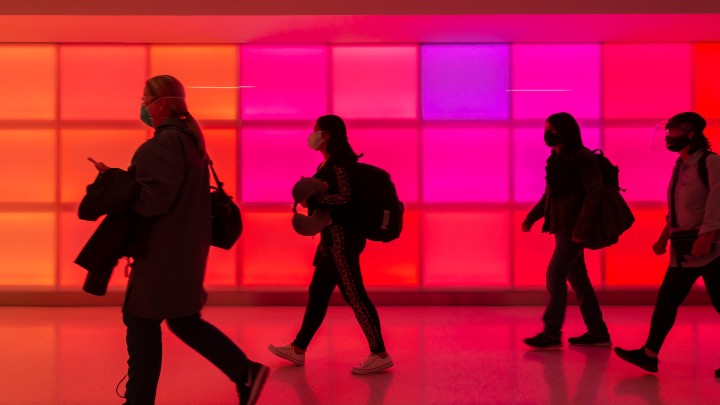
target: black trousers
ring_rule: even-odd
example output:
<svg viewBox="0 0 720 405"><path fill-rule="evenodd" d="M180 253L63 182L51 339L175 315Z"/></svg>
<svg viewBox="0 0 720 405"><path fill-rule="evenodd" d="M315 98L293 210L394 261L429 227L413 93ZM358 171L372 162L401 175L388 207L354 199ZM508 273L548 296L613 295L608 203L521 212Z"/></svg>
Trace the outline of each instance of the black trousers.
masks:
<svg viewBox="0 0 720 405"><path fill-rule="evenodd" d="M589 278L584 256L584 248L579 244L572 242L571 234L555 234L555 247L546 274L546 286L550 296L550 300L543 317L544 327L543 334L556 339L560 338L566 312L568 291L567 282L569 282L576 294L583 320L590 334L599 337L609 336L608 330L603 318L595 292Z"/></svg>
<svg viewBox="0 0 720 405"><path fill-rule="evenodd" d="M147 405L154 404L161 367L162 358L161 319L148 319L125 314L122 319L127 327L126 341L129 356L128 363L128 380L126 384L126 397L128 405ZM199 313L186 317L167 320L168 328L184 342L215 365L235 383L241 383L246 380L249 361L243 352L225 335L215 327L202 319Z"/></svg>
<svg viewBox="0 0 720 405"><path fill-rule="evenodd" d="M301 327L293 343L298 347L305 350L322 323L326 314L333 290L337 285L345 300L351 307L365 335L372 353L381 353L386 350L382 336L378 314L365 289L360 269L359 253L355 253L355 249L347 249L342 228L331 226L329 232L333 241L323 254L319 254L316 258L313 278L309 287L309 299Z"/></svg>
<svg viewBox="0 0 720 405"><path fill-rule="evenodd" d="M659 290L651 321L650 331L644 347L658 354L675 321L679 307L689 293L695 282L702 277L714 308L720 313L720 258L705 266L693 268L689 267L669 267Z"/></svg>

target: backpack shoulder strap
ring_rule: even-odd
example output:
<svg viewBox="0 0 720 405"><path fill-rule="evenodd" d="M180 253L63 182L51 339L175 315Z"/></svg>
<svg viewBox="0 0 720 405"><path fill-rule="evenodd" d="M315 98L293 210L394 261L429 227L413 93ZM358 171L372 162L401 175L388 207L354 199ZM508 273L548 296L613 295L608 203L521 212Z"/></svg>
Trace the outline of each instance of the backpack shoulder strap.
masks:
<svg viewBox="0 0 720 405"><path fill-rule="evenodd" d="M708 150L703 153L698 162L698 172L701 180L703 184L706 188L709 188L709 177L707 165L707 158L710 154L714 154L714 152Z"/></svg>

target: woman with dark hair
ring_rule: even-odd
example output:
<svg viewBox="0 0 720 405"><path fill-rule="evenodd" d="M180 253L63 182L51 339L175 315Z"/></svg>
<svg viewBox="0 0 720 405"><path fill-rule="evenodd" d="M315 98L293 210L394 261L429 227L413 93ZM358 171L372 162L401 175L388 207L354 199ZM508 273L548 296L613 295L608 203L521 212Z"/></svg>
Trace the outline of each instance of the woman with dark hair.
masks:
<svg viewBox="0 0 720 405"><path fill-rule="evenodd" d="M561 332L565 317L567 296L567 281L571 284L578 300L587 332L580 336L568 338L568 342L573 345L610 347L611 342L608 330L603 318L595 292L589 278L584 256L583 242L587 239L592 216L596 212L603 185L601 173L595 155L583 145L579 127L574 117L567 113L556 113L546 119L544 138L546 144L553 149L546 165L546 186L544 194L540 200L528 214L522 225L522 232L528 232L537 220L544 218L542 231L554 234L555 246L546 274L546 285L550 298L543 317L544 330L535 336L524 340L527 345L536 349L556 349L561 347Z"/></svg>
<svg viewBox="0 0 720 405"><path fill-rule="evenodd" d="M667 149L679 155L674 167L668 190L668 212L663 230L652 248L655 254L661 255L667 252L668 240L671 247L669 266L659 290L651 321L648 337L643 347L635 350L626 350L618 347L614 350L622 359L650 372L658 372L658 354L675 321L679 307L689 293L695 282L702 277L714 308L720 313L720 248L718 232L720 228L720 156L710 152L710 144L704 133L707 121L698 114L691 111L674 115L665 125L665 141ZM720 368L715 374L720 378Z"/></svg>
<svg viewBox="0 0 720 405"><path fill-rule="evenodd" d="M141 107L141 120L154 129L154 136L141 145L133 156L129 171L134 172L140 193L129 203L132 211L143 218L143 242L132 266L123 309L123 320L127 328L128 374L125 396L128 405L154 404L162 360L161 323L166 320L170 331L216 366L235 383L241 405L255 404L269 372L269 367L252 361L225 335L215 327L201 318L200 312L207 300L203 285L211 237L211 217L208 160L203 133L186 107L184 86L173 76L162 75L150 78L145 84ZM108 168L103 163L95 163L101 172Z"/></svg>
<svg viewBox="0 0 720 405"><path fill-rule="evenodd" d="M306 348L324 320L332 293L336 286L351 307L369 343L370 355L351 370L353 374L375 374L392 366L392 359L386 351L381 331L379 318L375 307L369 298L363 283L359 260L366 243L365 239L358 230L352 209L352 194L350 174L359 157L353 150L348 141L346 126L340 116L326 115L318 118L313 132L308 139L309 147L322 153L324 159L314 177L323 181L327 186L327 193L322 197L309 199L305 204L310 211L321 209L329 211L331 222L321 231L321 239L314 258L315 271L309 289L309 299L301 327L294 341L286 346L269 345L268 349L276 355L297 365L304 365Z"/></svg>

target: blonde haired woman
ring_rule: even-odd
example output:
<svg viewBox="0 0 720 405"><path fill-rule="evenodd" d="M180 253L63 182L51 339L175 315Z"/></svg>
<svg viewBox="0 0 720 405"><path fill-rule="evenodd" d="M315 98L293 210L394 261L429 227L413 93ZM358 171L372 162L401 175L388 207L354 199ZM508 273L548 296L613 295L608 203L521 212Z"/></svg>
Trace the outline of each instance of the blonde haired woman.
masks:
<svg viewBox="0 0 720 405"><path fill-rule="evenodd" d="M160 323L165 319L170 330L183 341L215 365L236 384L241 404L255 404L269 371L267 366L250 361L234 343L215 327L202 319L200 313L206 299L203 283L211 235L211 220L209 190L209 176L204 137L196 121L187 110L183 85L174 77L163 75L150 78L145 85L141 108L141 120L155 129L154 136L139 147L132 159L130 171L134 171L140 194L131 202L131 209L143 218L143 232L141 250L132 267L123 310L123 320L127 327L128 369L128 381L126 385L126 397L128 405L153 404L161 368L162 348Z"/></svg>

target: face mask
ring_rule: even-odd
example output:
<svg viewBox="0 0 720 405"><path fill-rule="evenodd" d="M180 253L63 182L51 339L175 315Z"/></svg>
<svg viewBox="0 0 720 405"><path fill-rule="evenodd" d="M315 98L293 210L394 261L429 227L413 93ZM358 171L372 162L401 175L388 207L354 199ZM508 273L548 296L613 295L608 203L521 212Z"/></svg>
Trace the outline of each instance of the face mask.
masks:
<svg viewBox="0 0 720 405"><path fill-rule="evenodd" d="M666 146L669 151L676 152L680 151L690 144L691 140L686 134L679 137L674 137L666 136L665 138Z"/></svg>
<svg viewBox="0 0 720 405"><path fill-rule="evenodd" d="M153 128L153 123L151 118L144 104L141 104L140 113L140 120L148 126Z"/></svg>
<svg viewBox="0 0 720 405"><path fill-rule="evenodd" d="M312 149L317 151L327 140L328 139L323 139L323 138L322 134L326 131L315 131L309 135L308 142L309 147Z"/></svg>
<svg viewBox="0 0 720 405"><path fill-rule="evenodd" d="M546 130L544 134L544 140L547 145L551 147L557 146L560 142L561 140L560 135L552 132L548 130Z"/></svg>

